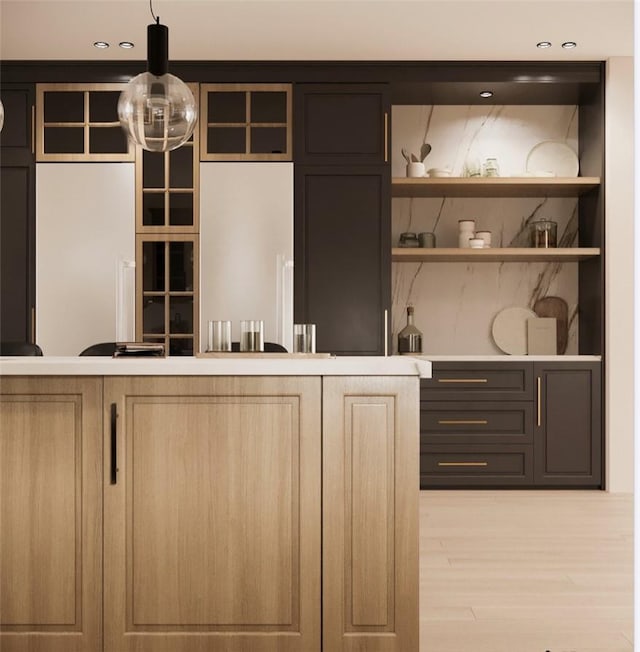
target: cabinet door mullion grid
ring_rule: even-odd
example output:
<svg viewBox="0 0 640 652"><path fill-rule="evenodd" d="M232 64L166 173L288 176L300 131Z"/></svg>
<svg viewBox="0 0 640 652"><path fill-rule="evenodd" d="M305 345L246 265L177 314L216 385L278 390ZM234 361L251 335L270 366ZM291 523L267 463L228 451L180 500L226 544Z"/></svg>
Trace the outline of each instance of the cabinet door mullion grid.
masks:
<svg viewBox="0 0 640 652"><path fill-rule="evenodd" d="M201 84L201 101L200 138L202 143L201 156L201 161L287 161L292 159L292 93L290 84ZM229 122L208 121L210 94L223 92L245 93L245 121ZM275 93L285 93L286 113L285 122L262 122L253 120L251 105L253 94L262 92ZM210 127L231 128L244 128L245 151L231 152L218 152L210 151L208 139L208 131ZM280 128L286 130L285 139L286 143L284 151L279 153L264 153L252 152L252 130L256 128Z"/></svg>
<svg viewBox="0 0 640 652"><path fill-rule="evenodd" d="M37 162L76 162L89 161L112 162L133 162L135 157L135 148L129 143L127 152L109 153L90 152L90 138L92 129L110 128L119 127L120 124L116 114L113 121L92 121L90 111L90 99L92 93L109 92L121 92L127 84L109 83L86 84L80 83L36 84L35 146ZM45 93L83 93L83 121L53 121L45 122ZM45 128L60 128L83 129L83 152L45 152Z"/></svg>
<svg viewBox="0 0 640 652"><path fill-rule="evenodd" d="M199 240L199 235L181 234L164 235L160 234L136 234L136 258L138 262L136 266L136 339L140 341L163 342L169 353L171 340L188 339L193 339L194 353L199 339ZM191 242L193 246L193 289L189 291L171 290L171 270L170 247L171 242ZM158 242L163 243L164 269L164 290L144 291L144 250L143 246L145 242ZM171 297L192 297L192 331L185 333L179 333L171 332ZM146 297L164 297L164 329L162 333L144 332L143 311L144 302Z"/></svg>

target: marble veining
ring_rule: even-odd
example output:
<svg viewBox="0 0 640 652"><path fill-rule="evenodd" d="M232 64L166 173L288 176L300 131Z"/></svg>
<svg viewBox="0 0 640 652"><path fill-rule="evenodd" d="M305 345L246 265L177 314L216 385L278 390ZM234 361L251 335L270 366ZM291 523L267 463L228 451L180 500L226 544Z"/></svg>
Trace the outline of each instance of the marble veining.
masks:
<svg viewBox="0 0 640 652"><path fill-rule="evenodd" d="M423 332L423 350L425 354L443 355L456 354L492 355L501 353L493 341L491 327L495 315L502 309L513 306L533 308L537 300L545 296L561 296L569 304L569 339L566 354L578 353L578 267L576 263L510 263L394 263L392 271L392 330L395 350L398 332L406 324L406 305L413 304L415 311L415 323ZM467 158L497 156L502 176L521 175L526 168L526 158L532 147L544 140L563 140L578 152L578 112L576 106L394 106L392 124L393 153L392 173L395 178L405 176L405 163L399 151L402 147L417 153L422 143L431 143L432 150L425 162L425 167L449 167L453 176L462 176ZM491 230L493 247L529 247L531 223L545 218L558 222L558 246L578 246L578 200L574 198L480 198L436 197L432 198L394 198L392 202L392 243L397 246L400 232L435 232L437 247L458 247L458 219L474 219L478 230Z"/></svg>

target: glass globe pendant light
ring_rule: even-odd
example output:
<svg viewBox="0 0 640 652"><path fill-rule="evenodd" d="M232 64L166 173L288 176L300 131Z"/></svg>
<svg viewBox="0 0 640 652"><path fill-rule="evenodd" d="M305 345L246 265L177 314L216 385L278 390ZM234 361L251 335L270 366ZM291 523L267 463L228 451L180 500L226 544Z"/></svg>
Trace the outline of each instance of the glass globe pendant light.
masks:
<svg viewBox="0 0 640 652"><path fill-rule="evenodd" d="M118 114L121 125L131 140L146 150L160 152L173 150L179 147L189 139L194 129L197 118L197 107L192 93L185 83L175 76L168 73L168 28L156 19L156 23L147 26L147 51L148 71L140 74L130 80L120 96L118 103Z"/></svg>

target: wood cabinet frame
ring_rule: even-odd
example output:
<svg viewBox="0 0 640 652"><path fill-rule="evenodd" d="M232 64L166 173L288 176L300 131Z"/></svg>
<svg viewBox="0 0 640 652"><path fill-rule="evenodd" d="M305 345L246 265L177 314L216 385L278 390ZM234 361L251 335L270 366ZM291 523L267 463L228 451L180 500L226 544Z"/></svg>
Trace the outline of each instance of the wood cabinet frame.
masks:
<svg viewBox="0 0 640 652"><path fill-rule="evenodd" d="M92 126L105 127L119 127L120 123L117 119L112 122L89 122L89 101L90 93L94 91L122 91L126 87L126 83L65 83L45 84L37 83L36 89L35 144L36 162L87 162L91 161L112 162L132 162L135 158L135 149L129 139L127 153L90 153L89 148L89 131ZM47 91L64 92L82 92L84 96L84 118L82 122L45 123L44 116L44 96ZM44 149L44 130L47 125L59 127L69 127L84 128L84 153L46 153Z"/></svg>
<svg viewBox="0 0 640 652"><path fill-rule="evenodd" d="M216 84L200 84L200 139L202 144L200 157L202 161L292 161L292 84L268 84L216 83ZM245 93L246 121L237 123L208 123L209 92L241 92ZM251 118L251 92L284 92L286 96L286 122L268 123L253 122ZM208 129L212 126L245 128L245 151L234 153L216 153L208 151ZM283 153L251 153L251 127L278 128L286 128L286 147Z"/></svg>

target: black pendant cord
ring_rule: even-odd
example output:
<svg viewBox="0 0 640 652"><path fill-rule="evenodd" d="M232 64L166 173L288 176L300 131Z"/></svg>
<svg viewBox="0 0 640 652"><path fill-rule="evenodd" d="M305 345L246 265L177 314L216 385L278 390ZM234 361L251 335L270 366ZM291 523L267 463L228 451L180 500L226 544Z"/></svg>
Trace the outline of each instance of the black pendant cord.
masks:
<svg viewBox="0 0 640 652"><path fill-rule="evenodd" d="M155 16L152 5L152 0L149 0L150 10L153 20L155 20L155 21L158 25L160 21L160 18Z"/></svg>
<svg viewBox="0 0 640 652"><path fill-rule="evenodd" d="M165 25L161 25L159 21L160 19L154 15L152 5L152 0L150 0L150 8L152 16L157 22L147 26L147 55L148 71L155 76L162 76L168 73L168 29Z"/></svg>

